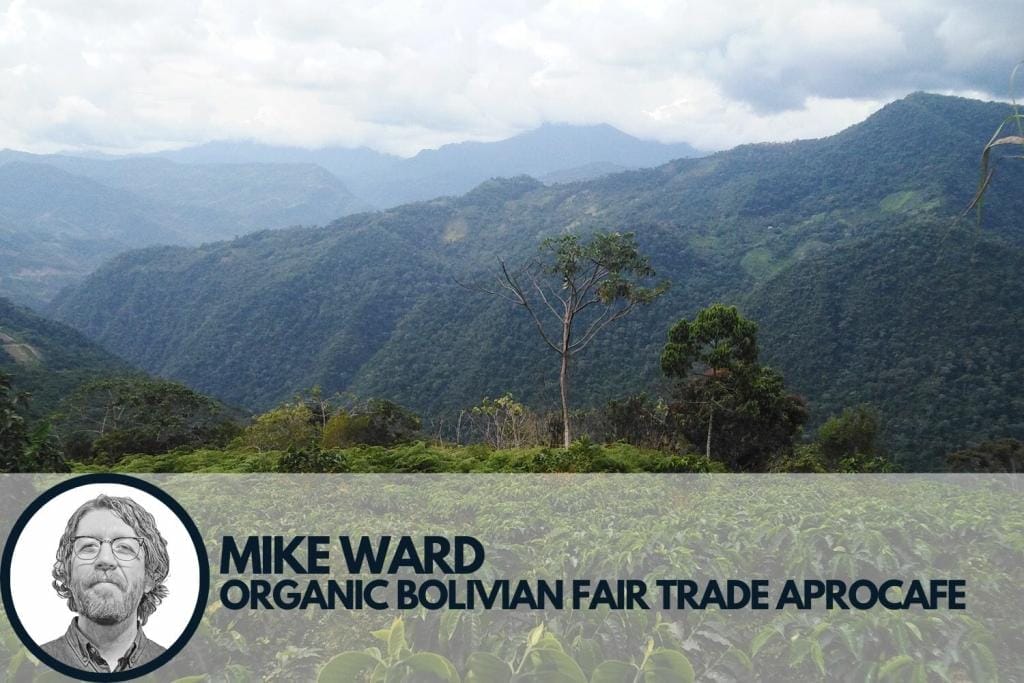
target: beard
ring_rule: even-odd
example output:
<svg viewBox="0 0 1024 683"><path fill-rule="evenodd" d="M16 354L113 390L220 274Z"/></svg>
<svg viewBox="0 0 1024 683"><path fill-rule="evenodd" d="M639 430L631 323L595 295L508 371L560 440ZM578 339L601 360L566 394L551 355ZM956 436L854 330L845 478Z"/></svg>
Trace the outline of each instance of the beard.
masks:
<svg viewBox="0 0 1024 683"><path fill-rule="evenodd" d="M136 613L142 594L142 583L126 581L121 575L113 572L109 573L88 571L73 580L71 587L72 595L81 615L98 624L111 625L123 622Z"/></svg>

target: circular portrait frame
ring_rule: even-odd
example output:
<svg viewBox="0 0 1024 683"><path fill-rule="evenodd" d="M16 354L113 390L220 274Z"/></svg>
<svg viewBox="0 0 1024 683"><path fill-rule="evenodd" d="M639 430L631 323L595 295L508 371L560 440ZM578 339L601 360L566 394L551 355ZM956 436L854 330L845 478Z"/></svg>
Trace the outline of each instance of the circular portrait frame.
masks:
<svg viewBox="0 0 1024 683"><path fill-rule="evenodd" d="M14 524L4 547L0 569L0 594L6 614L12 628L24 646L40 661L54 670L71 678L87 681L126 681L152 673L172 660L186 645L198 628L207 605L210 579L209 562L204 542L195 523L182 506L171 496L156 485L138 478L119 474L88 474L64 481L44 491L23 511ZM46 653L19 617L12 589L12 571L16 548L27 526L42 509L58 497L81 487L94 485L114 485L131 488L153 497L173 514L186 532L192 544L198 564L198 584L194 607L185 627L165 651L150 661L129 670L117 672L92 672L69 666Z"/></svg>

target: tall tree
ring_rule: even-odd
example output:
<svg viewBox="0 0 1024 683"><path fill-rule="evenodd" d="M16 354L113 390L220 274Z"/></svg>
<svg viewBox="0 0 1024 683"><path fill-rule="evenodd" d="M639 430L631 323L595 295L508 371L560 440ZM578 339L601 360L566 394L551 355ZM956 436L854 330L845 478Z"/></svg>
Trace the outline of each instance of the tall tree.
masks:
<svg viewBox="0 0 1024 683"><path fill-rule="evenodd" d="M713 433L718 443L716 455L736 470L764 469L770 457L780 450L791 446L808 415L802 400L786 393L782 377L776 370L758 363L757 325L740 314L735 307L715 304L703 310L692 320L681 320L671 327L661 358L662 371L668 376L680 380L676 388L673 410L688 438L704 441L706 457L712 458Z"/></svg>
<svg viewBox="0 0 1024 683"><path fill-rule="evenodd" d="M574 233L544 240L539 247L537 257L519 271L512 272L502 260L497 289L487 291L501 296L526 309L543 341L560 359L559 378L564 447L569 448L572 436L569 406L569 371L571 358L581 351L608 325L630 313L636 306L650 303L667 290L668 282L645 286L655 275L647 257L639 253L633 233L599 233L584 241Z"/></svg>

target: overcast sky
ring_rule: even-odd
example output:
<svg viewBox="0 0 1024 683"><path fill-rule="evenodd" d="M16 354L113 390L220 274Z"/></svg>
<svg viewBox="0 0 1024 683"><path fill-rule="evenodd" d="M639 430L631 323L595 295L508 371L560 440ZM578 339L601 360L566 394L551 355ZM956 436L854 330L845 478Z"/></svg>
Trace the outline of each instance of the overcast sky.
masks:
<svg viewBox="0 0 1024 683"><path fill-rule="evenodd" d="M215 0L0 0L0 146L35 151L94 148L113 152L147 151L220 139L254 139L274 144L364 146L404 155L453 141L501 139L547 122L608 123L636 136L721 150L740 143L824 136L860 120L885 103L916 90L1006 100L1010 70L1024 55L1024 0L989 0L737 2L723 0L684 2L475 2Z"/></svg>

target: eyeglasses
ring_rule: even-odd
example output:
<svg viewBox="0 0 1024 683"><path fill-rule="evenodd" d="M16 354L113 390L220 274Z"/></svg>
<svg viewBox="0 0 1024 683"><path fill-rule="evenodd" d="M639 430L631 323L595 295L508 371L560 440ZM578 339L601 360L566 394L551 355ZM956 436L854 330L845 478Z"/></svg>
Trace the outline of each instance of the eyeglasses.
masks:
<svg viewBox="0 0 1024 683"><path fill-rule="evenodd" d="M130 561L138 558L142 549L141 543L143 539L135 537L121 537L110 539L100 539L88 536L74 537L73 551L78 558L87 561L96 559L100 553L103 543L110 543L112 552L117 559L123 561Z"/></svg>

